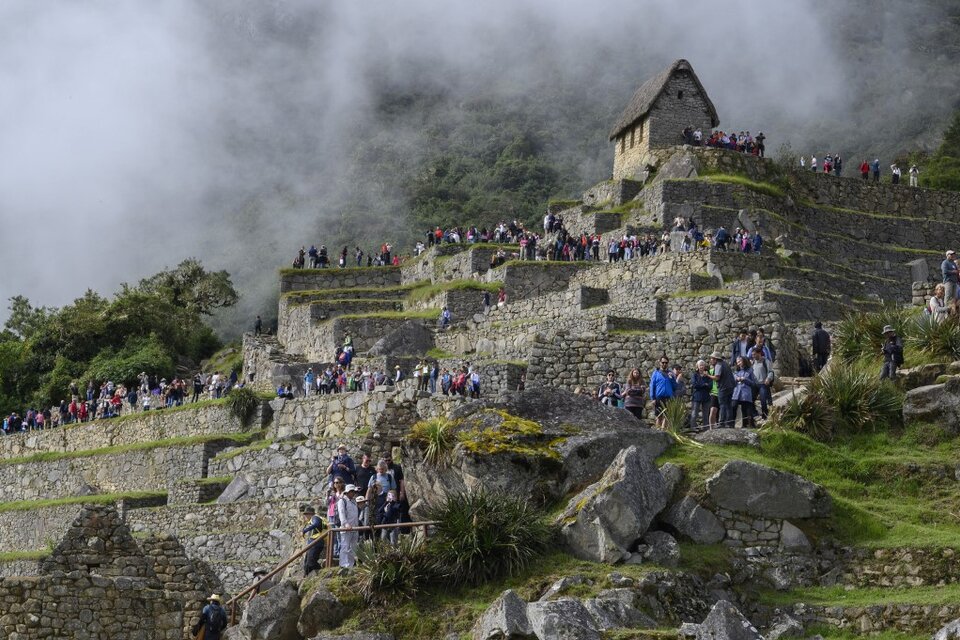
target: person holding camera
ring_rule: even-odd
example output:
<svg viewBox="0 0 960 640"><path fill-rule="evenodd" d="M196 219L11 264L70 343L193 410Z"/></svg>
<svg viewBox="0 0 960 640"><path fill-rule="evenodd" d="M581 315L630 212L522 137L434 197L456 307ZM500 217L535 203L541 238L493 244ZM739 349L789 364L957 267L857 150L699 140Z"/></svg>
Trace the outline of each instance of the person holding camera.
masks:
<svg viewBox="0 0 960 640"><path fill-rule="evenodd" d="M355 464L351 457L347 454L347 448L345 444L339 444L337 451L337 455L331 458L331 463L327 470L329 477L331 484L335 476L343 478L346 483L349 484L354 482L356 474Z"/></svg>
<svg viewBox="0 0 960 640"><path fill-rule="evenodd" d="M884 362L881 370L880 379L886 379L895 380L897 377L897 368L904 363L903 348L902 340L898 337L894 328L890 324L883 327L884 343L881 350L884 357Z"/></svg>

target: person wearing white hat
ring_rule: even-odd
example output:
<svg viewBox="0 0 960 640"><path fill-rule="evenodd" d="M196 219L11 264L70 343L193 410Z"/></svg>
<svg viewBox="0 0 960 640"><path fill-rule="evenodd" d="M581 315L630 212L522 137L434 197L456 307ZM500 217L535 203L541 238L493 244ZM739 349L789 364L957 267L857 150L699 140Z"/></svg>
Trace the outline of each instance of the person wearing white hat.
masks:
<svg viewBox="0 0 960 640"><path fill-rule="evenodd" d="M204 640L220 640L221 634L226 628L228 624L226 612L221 604L221 597L217 594L211 594L208 599L208 603L202 608L200 620L193 626L192 632L195 637L203 630L203 634Z"/></svg>
<svg viewBox="0 0 960 640"><path fill-rule="evenodd" d="M352 568L356 561L356 547L359 535L357 531L350 531L359 526L359 508L355 500L359 489L353 484L347 484L344 489L343 495L339 500L337 505L340 527L347 530L340 533L339 565L343 568Z"/></svg>

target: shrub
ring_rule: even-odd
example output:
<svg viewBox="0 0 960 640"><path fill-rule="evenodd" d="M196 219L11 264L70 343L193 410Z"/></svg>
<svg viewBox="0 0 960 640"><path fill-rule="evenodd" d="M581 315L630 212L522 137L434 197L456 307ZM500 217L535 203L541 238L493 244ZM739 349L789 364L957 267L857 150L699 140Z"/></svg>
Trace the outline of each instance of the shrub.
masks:
<svg viewBox="0 0 960 640"><path fill-rule="evenodd" d="M260 399L253 390L244 387L231 389L226 398L226 403L229 409L230 413L240 421L242 425L247 426L255 414L260 404Z"/></svg>
<svg viewBox="0 0 960 640"><path fill-rule="evenodd" d="M868 371L863 368L835 363L817 377L811 385L810 394L829 407L833 417L833 433L861 433L899 425L903 399L901 393L891 382L880 380L876 373Z"/></svg>
<svg viewBox="0 0 960 640"><path fill-rule="evenodd" d="M922 314L917 319L915 323L909 324L906 328L905 344L934 358L955 359L960 356L960 323L954 315L942 321L937 321L933 316Z"/></svg>
<svg viewBox="0 0 960 640"><path fill-rule="evenodd" d="M357 548L357 562L354 572L357 590L366 603L385 605L399 598L412 599L429 580L430 571L426 546L418 536L402 536L399 543L396 547L381 543L365 542Z"/></svg>
<svg viewBox="0 0 960 640"><path fill-rule="evenodd" d="M450 455L454 445L453 431L456 424L447 419L442 417L419 422L412 427L408 437L411 442L421 445L424 451L424 461L436 467L444 467L449 463Z"/></svg>
<svg viewBox="0 0 960 640"><path fill-rule="evenodd" d="M891 325L901 337L908 335L908 328L914 324L915 310L899 308L894 306L886 306L882 310L872 313L854 313L847 316L837 325L832 338L833 355L846 363L850 363L865 358L875 359L881 352L883 341L882 329L886 325Z"/></svg>
<svg viewBox="0 0 960 640"><path fill-rule="evenodd" d="M664 416L666 429L674 433L678 433L687 427L689 420L689 409L686 401L682 398L673 398L665 404L664 411Z"/></svg>
<svg viewBox="0 0 960 640"><path fill-rule="evenodd" d="M553 530L540 513L525 500L508 494L488 492L483 489L451 496L442 504L428 510L426 518L440 522L428 544L434 572L454 585L476 585L507 575L515 575L546 550L553 536Z"/></svg>
<svg viewBox="0 0 960 640"><path fill-rule="evenodd" d="M796 393L791 397L783 409L776 415L775 424L783 428L799 432L821 441L831 440L833 433L833 417L831 409L820 397L812 393Z"/></svg>

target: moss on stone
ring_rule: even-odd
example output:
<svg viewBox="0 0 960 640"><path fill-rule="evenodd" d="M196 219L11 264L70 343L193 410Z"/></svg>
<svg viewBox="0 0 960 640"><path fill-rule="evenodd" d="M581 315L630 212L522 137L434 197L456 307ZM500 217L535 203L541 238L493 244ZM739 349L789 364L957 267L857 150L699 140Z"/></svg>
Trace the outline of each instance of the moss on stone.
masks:
<svg viewBox="0 0 960 640"><path fill-rule="evenodd" d="M565 437L555 438L544 442L546 435L540 423L518 417L502 410L486 409L482 413L493 413L499 416L502 422L496 426L467 428L460 430L456 437L465 451L475 455L492 455L504 453L518 454L527 457L545 459L559 462L561 458L555 447L565 441Z"/></svg>

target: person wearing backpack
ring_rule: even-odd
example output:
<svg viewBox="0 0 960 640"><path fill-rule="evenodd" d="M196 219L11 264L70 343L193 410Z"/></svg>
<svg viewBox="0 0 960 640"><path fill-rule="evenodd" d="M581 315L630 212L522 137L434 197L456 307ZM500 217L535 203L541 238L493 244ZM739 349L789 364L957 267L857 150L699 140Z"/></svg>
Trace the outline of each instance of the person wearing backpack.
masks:
<svg viewBox="0 0 960 640"><path fill-rule="evenodd" d="M221 600L220 596L216 594L212 594L208 599L208 604L203 607L200 619L192 628L193 635L199 639L208 640L220 640L221 634L226 628L228 624L227 613L221 605Z"/></svg>
<svg viewBox="0 0 960 640"><path fill-rule="evenodd" d="M904 361L902 340L896 334L896 332L890 324L883 327L883 333L885 340L882 349L882 353L884 357L884 362L881 370L880 379L886 379L895 380L897 376L897 367L903 364Z"/></svg>

